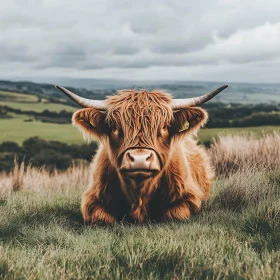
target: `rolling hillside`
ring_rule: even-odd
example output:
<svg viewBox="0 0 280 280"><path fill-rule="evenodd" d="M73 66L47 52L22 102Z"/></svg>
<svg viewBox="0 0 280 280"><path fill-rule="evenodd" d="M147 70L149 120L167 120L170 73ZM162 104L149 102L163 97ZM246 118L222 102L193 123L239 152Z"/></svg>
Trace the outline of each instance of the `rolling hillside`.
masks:
<svg viewBox="0 0 280 280"><path fill-rule="evenodd" d="M9 112L9 108L6 116L0 118L0 143L4 141L14 141L20 144L27 138L35 136L38 136L43 139L59 141L71 144L82 144L83 142L81 134L71 124L71 113L78 109L78 106L74 107L69 105L63 101L58 103L53 100L52 93L50 98L47 98L47 90L45 90L42 98L41 93L35 94L22 93L14 92L0 91L0 107L4 106L23 111L19 114L18 112ZM276 130L280 130L280 127L276 126L260 126L256 127L222 128L206 128L200 131L198 136L201 142L208 142L218 135L221 134L236 132L240 133L247 132L251 132L259 134L263 132L270 132ZM56 112L58 116L62 110L66 112L64 116L64 123L62 124L54 123L50 123L51 115L47 120L46 118L38 120L39 119L29 112L43 113L41 112ZM210 120L214 119L213 114L211 114L211 106L210 109ZM217 108L212 112L216 114ZM10 90L16 86L10 86ZM53 86L53 91L57 91ZM23 88L19 88L23 92ZM36 88L31 91L38 90ZM224 116L220 116L220 118L224 118ZM60 96L64 97L62 93Z"/></svg>
<svg viewBox="0 0 280 280"><path fill-rule="evenodd" d="M68 123L64 125L53 123L42 122L37 120L28 114L22 114L8 113L9 118L0 118L0 142L7 141L13 141L21 144L27 138L35 136L48 140L52 140L75 144L82 144L82 137L71 124L71 118L69 118ZM0 94L0 106L7 106L11 108L18 109L25 111L43 112L45 110L57 112L64 110L68 112L75 112L75 108L65 104L60 104L49 102L46 98L40 99L38 96L30 94L22 94L11 92L2 92Z"/></svg>

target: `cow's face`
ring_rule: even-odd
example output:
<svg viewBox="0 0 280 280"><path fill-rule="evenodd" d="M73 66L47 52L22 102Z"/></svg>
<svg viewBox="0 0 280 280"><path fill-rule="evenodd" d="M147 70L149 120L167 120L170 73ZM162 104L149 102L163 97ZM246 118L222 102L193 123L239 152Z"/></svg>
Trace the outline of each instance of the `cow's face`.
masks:
<svg viewBox="0 0 280 280"><path fill-rule="evenodd" d="M121 176L125 179L141 181L154 177L165 169L172 155L174 145L183 137L198 130L200 126L204 125L207 119L207 114L203 109L195 107L180 109L174 111L170 108L171 96L166 93L159 91L148 92L146 91L121 91L119 95L113 96L108 99L109 108L106 113L100 111L92 108L79 110L73 116L73 123L79 126L84 133L84 137L97 138L106 146L112 164Z"/></svg>

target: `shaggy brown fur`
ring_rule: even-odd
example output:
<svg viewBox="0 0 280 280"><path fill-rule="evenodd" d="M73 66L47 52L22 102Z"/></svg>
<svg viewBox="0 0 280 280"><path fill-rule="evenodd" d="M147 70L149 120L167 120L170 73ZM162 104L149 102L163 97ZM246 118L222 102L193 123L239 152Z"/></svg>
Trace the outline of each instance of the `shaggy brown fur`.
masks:
<svg viewBox="0 0 280 280"><path fill-rule="evenodd" d="M82 129L84 136L88 139L97 139L101 142L98 151L93 160L91 181L88 189L83 196L81 209L85 221L97 223L113 223L121 220L142 222L147 221L182 220L187 218L199 210L202 202L208 198L213 177L213 172L207 155L203 148L197 145L192 136L207 120L207 114L203 109L195 107L172 111L169 105L172 99L170 95L161 91L154 91L150 92L144 91L124 90L106 100L111 107L106 113L90 108L77 111L73 116L73 123ZM125 179L120 171L121 158L126 150L134 147L150 149L156 152L161 163L161 170L156 175L139 182ZM186 120L189 126L186 130Z"/></svg>

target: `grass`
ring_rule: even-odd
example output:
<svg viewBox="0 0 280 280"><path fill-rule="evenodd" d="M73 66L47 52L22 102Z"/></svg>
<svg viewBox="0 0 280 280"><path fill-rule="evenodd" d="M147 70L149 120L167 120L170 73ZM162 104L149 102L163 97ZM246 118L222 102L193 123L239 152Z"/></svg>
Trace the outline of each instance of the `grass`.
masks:
<svg viewBox="0 0 280 280"><path fill-rule="evenodd" d="M25 111L30 111L41 112L45 110L60 112L62 110L73 112L76 110L75 108L67 105L61 104L52 103L44 102L44 101L39 103L37 102L28 102L22 103L24 102L3 101L0 101L0 105L5 106L11 107L17 109L19 109Z"/></svg>
<svg viewBox="0 0 280 280"><path fill-rule="evenodd" d="M247 137L221 137L213 147L210 153L219 175L216 179L211 197L199 214L184 222L173 222L162 224L133 225L123 224L108 227L84 226L79 208L81 195L87 183L89 172L88 166L79 165L62 173L50 174L44 170L36 170L29 167L23 175L20 171L20 165L16 167L12 175L3 175L0 179L0 251L0 279L280 279L280 175L279 160L274 153L280 153L279 134L264 136L260 140L253 136ZM20 174L21 187L13 191L14 174ZM238 168L226 169L230 162L238 162ZM248 152L244 142L251 148ZM267 151L268 155L261 163Z"/></svg>
<svg viewBox="0 0 280 280"><path fill-rule="evenodd" d="M64 124L44 123L39 121L35 121L32 117L25 115L13 115L13 118L9 119L0 119L0 142L8 141L12 141L16 142L20 144L26 139L33 136L38 136L43 139L59 141L64 142L70 144L82 144L83 142L82 136L77 129L70 124ZM30 120L30 119L34 120L26 122L25 120Z"/></svg>
<svg viewBox="0 0 280 280"><path fill-rule="evenodd" d="M279 148L280 136L279 132L272 132L274 133L265 134L260 138L255 135L248 136L234 135L229 135L218 138L214 143L211 148L211 152L212 160L219 174L226 174L234 172L242 167L247 165L248 163L253 166L263 170L268 169L273 170L280 166L280 150Z"/></svg>

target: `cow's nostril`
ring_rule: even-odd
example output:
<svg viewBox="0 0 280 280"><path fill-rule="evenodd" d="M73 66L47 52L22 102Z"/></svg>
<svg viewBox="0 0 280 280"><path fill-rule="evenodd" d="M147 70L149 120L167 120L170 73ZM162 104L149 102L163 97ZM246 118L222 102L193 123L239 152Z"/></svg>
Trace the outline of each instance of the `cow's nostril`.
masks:
<svg viewBox="0 0 280 280"><path fill-rule="evenodd" d="M151 154L147 156L149 157L145 158L147 159L145 160L149 162L152 161L154 156L153 153L149 153Z"/></svg>
<svg viewBox="0 0 280 280"><path fill-rule="evenodd" d="M127 155L127 159L132 162L134 162L134 158L128 151Z"/></svg>

